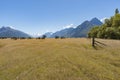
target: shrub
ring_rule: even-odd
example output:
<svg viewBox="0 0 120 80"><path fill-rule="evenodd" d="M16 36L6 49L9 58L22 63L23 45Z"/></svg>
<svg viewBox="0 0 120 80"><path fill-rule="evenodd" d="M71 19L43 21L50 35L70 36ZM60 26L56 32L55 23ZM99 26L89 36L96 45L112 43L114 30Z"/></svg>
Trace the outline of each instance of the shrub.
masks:
<svg viewBox="0 0 120 80"><path fill-rule="evenodd" d="M59 37L62 39L65 39L65 37L63 36Z"/></svg>
<svg viewBox="0 0 120 80"><path fill-rule="evenodd" d="M42 39L44 39L48 36L44 35L43 34Z"/></svg>
<svg viewBox="0 0 120 80"><path fill-rule="evenodd" d="M55 36L55 39L58 39L59 37L60 36Z"/></svg>

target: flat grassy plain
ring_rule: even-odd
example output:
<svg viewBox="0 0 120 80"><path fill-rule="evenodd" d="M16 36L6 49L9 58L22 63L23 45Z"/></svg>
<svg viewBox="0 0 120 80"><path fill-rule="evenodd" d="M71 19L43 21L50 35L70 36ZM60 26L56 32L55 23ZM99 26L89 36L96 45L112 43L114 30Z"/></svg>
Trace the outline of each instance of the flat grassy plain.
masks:
<svg viewBox="0 0 120 80"><path fill-rule="evenodd" d="M72 38L74 39L52 39L38 40L34 39L26 40L14 40L8 39L4 40L0 40L0 80L120 80L120 40L106 40L98 39L96 40L104 44L98 44L94 49L91 45L91 40L89 39L81 38L76 39Z"/></svg>

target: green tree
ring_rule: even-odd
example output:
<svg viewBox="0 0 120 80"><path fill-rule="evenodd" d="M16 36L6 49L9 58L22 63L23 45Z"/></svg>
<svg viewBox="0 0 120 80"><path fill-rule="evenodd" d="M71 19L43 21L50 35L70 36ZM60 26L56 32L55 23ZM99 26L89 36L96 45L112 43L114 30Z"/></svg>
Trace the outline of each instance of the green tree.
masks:
<svg viewBox="0 0 120 80"><path fill-rule="evenodd" d="M88 36L89 38L93 37L97 37L97 34L99 30L99 26L95 26L97 27L93 27L88 34Z"/></svg>
<svg viewBox="0 0 120 80"><path fill-rule="evenodd" d="M113 21L112 26L115 27L119 27L120 25L120 14L116 14L113 19Z"/></svg>
<svg viewBox="0 0 120 80"><path fill-rule="evenodd" d="M106 19L104 24L99 27L96 27L92 28L88 34L88 37L95 37L99 38L112 39L120 39L120 16L119 11L117 8L115 11L115 15L110 18L111 19Z"/></svg>
<svg viewBox="0 0 120 80"><path fill-rule="evenodd" d="M112 23L110 19L105 19L105 26L107 27L111 27L112 25Z"/></svg>
<svg viewBox="0 0 120 80"><path fill-rule="evenodd" d="M119 14L119 12L118 7L115 11L115 14Z"/></svg>
<svg viewBox="0 0 120 80"><path fill-rule="evenodd" d="M98 33L96 34L98 38L106 38L105 33L106 27L105 26L101 26L99 29Z"/></svg>
<svg viewBox="0 0 120 80"><path fill-rule="evenodd" d="M107 28L105 32L105 35L107 39L116 39L117 38L117 34L115 28L111 27L109 28Z"/></svg>

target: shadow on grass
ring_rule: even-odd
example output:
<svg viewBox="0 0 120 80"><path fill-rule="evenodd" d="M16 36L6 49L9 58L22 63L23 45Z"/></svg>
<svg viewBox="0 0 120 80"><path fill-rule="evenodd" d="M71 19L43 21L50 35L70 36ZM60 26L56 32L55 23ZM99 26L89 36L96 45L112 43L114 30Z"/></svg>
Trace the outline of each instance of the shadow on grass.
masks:
<svg viewBox="0 0 120 80"><path fill-rule="evenodd" d="M101 42L97 41L95 41L95 42L104 46L108 46L107 45Z"/></svg>
<svg viewBox="0 0 120 80"><path fill-rule="evenodd" d="M95 43L93 47L96 51L97 50L105 48L107 45L101 42L97 41L95 41Z"/></svg>

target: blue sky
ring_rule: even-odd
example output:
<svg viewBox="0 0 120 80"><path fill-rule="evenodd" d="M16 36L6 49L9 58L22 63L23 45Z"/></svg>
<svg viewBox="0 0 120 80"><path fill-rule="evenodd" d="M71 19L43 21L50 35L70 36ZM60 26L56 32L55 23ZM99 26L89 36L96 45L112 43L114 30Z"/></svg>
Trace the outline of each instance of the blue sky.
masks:
<svg viewBox="0 0 120 80"><path fill-rule="evenodd" d="M99 19L100 19L114 15L114 11L117 7L120 11L120 0L0 0L0 27L3 26L12 26L15 28L31 34L35 34L40 33L40 34L44 33L48 31L53 32L59 30L64 28L62 27L76 26L80 24L84 21L86 20L90 20L92 18L96 17Z"/></svg>

